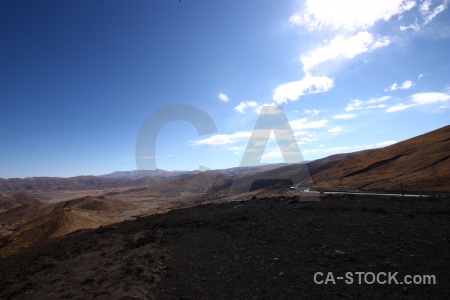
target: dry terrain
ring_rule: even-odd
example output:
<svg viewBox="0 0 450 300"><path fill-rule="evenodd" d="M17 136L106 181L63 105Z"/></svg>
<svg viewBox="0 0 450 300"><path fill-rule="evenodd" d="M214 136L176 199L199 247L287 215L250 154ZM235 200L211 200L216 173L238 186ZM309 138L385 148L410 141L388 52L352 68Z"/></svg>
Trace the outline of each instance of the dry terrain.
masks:
<svg viewBox="0 0 450 300"><path fill-rule="evenodd" d="M379 149L364 151L345 159L339 159L324 168L321 161L311 162L308 166L312 176L312 180L319 189L355 189L369 191L400 191L402 183L404 190L418 192L450 192L450 125L437 130Z"/></svg>
<svg viewBox="0 0 450 300"><path fill-rule="evenodd" d="M450 231L450 198L411 198L343 195L322 197L322 201L297 202L295 198L265 198L246 201L204 205L141 218L92 230L81 231L48 241L37 247L0 260L0 299L275 299L381 299L448 299L450 295ZM404 275L435 275L437 284L426 285L388 284L358 284L356 273L354 284L347 284L342 280L337 280L336 284L318 285L313 282L315 272L332 272L336 276L343 276L346 272L398 272L397 279L402 282Z"/></svg>
<svg viewBox="0 0 450 300"><path fill-rule="evenodd" d="M21 179L0 179L0 299L46 299L51 298L74 299L192 299L365 298L449 299L449 279L450 153L450 125L434 131L384 148L334 155L308 163L267 165L206 171L125 171L99 176L81 176L69 178L36 177ZM357 284L315 285L312 278L315 272L332 272L341 277L346 272L399 272L399 276L430 274L436 276L437 285L404 285ZM360 192L379 192L400 193L402 188L406 193L421 194L425 197L408 198L368 195L319 195L306 190Z"/></svg>

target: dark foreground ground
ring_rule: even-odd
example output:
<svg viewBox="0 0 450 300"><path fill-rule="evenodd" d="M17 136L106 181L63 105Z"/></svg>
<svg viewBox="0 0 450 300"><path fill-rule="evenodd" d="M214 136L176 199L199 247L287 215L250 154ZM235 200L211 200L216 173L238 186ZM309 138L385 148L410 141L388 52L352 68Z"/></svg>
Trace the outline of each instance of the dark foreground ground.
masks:
<svg viewBox="0 0 450 300"><path fill-rule="evenodd" d="M19 255L0 260L0 299L321 299L329 298L344 299L450 299L450 199L436 198L414 198L408 199L368 196L326 196L319 202L304 202L288 203L287 198L258 199L250 201L201 206L143 218L94 230L77 232L43 245L36 249L24 251ZM397 273L396 278L400 283L405 275L435 275L436 284L402 284L358 283L358 275L354 272ZM327 272L333 272L337 284L314 284L315 272L325 273L316 279L325 280ZM344 276L346 272L353 272L353 284L347 284L335 277ZM370 274L365 277L370 283L373 279ZM381 275L380 280L389 279Z"/></svg>

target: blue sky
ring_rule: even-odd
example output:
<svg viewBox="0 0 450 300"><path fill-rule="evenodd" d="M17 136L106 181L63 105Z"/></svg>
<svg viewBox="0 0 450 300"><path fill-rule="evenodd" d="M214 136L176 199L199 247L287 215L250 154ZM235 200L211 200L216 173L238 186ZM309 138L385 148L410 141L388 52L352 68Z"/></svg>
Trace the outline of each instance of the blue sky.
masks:
<svg viewBox="0 0 450 300"><path fill-rule="evenodd" d="M239 166L262 105L279 105L284 109L304 158L310 160L334 154L384 146L448 125L450 118L450 16L448 0L382 0L232 1L165 0L153 1L0 1L0 177L100 175L118 170L136 170L135 150L137 135L145 119L155 110L171 104L191 104L203 110L215 121L217 133L200 136L192 125L183 121L174 121L163 127L158 136L156 151L157 168L171 170L192 170L201 165L214 169ZM274 139L266 148L263 163L284 161Z"/></svg>

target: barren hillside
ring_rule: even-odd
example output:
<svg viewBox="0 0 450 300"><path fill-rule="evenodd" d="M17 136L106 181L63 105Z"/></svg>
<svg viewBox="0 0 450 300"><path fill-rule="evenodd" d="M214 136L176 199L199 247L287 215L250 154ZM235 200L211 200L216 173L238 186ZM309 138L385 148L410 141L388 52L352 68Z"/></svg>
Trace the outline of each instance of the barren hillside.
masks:
<svg viewBox="0 0 450 300"><path fill-rule="evenodd" d="M92 197L84 197L84 198L67 201L51 205L46 203L36 203L26 204L1 213L0 214L1 229L0 233L4 236L0 240L0 257L10 255L19 252L24 249L31 247L56 237L63 236L74 231L82 229L88 229L119 222L124 220L128 212L133 210L137 207L132 204L117 200L114 200L103 197L96 198Z"/></svg>
<svg viewBox="0 0 450 300"><path fill-rule="evenodd" d="M390 191L400 191L400 185L403 184L403 188L408 191L427 192L450 192L450 125L436 130L383 148L360 152L346 158L340 159L329 165L319 168L318 172L313 175L312 180L318 188L327 189L348 189ZM326 163L326 159L307 164L313 169L322 162Z"/></svg>

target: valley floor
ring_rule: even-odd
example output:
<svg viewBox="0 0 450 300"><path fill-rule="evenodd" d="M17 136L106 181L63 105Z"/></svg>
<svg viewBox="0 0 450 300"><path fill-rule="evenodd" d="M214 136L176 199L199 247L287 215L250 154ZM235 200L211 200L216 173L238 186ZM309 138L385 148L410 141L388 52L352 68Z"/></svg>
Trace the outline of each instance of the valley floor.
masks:
<svg viewBox="0 0 450 300"><path fill-rule="evenodd" d="M0 260L0 299L269 299L378 299L382 298L409 299L450 299L450 198L407 198L354 195L326 195L318 202L304 202L284 197L255 199L248 201L201 205L191 208L174 210L164 214L149 216L92 230L79 231L50 241L40 246ZM435 275L436 284L402 284L358 283L356 272L389 273L399 272L395 279L402 282L404 275ZM313 277L318 272L324 273L317 278L324 280L329 271L336 277L352 272L354 281L352 285L336 278L336 283L316 284Z"/></svg>

